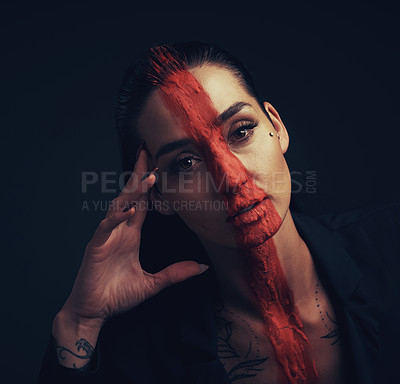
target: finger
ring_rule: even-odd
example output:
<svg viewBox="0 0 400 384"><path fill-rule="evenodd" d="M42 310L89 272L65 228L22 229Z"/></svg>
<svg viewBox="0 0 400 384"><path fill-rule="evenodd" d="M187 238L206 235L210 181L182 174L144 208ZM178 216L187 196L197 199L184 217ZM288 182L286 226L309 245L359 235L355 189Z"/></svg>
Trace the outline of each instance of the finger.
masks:
<svg viewBox="0 0 400 384"><path fill-rule="evenodd" d="M143 171L147 169L147 161L148 156L146 150L141 150L138 159L135 164L134 170L131 175L126 184L117 198L113 200L113 204L109 208L106 214L106 218L110 217L120 210L127 211L132 205L136 201L144 194L146 194L149 189L152 185L149 186L148 180L143 180L143 177L139 178L139 175L144 175L146 172Z"/></svg>
<svg viewBox="0 0 400 384"><path fill-rule="evenodd" d="M132 187L133 185L137 184L138 180L139 180L138 173L143 171L142 167L146 165L144 164L143 163L142 158L147 155L146 151L143 149L141 149L138 154L137 158L135 162L133 171L131 175L123 189L122 188L121 194L124 194L127 190L129 191Z"/></svg>
<svg viewBox="0 0 400 384"><path fill-rule="evenodd" d="M143 225L145 218L147 214L149 198L149 193L147 193L142 195L137 201L136 210L135 215L134 215L128 219L127 224L129 226L135 226L141 229ZM156 180L156 176L154 174L150 174L143 182L146 182L148 192L154 185Z"/></svg>
<svg viewBox="0 0 400 384"><path fill-rule="evenodd" d="M121 197L134 193L138 190L141 191L139 187L141 182L144 178L143 177L148 171L148 155L146 150L142 149L139 153L139 155L134 167L133 173L126 184L122 190L120 194Z"/></svg>
<svg viewBox="0 0 400 384"><path fill-rule="evenodd" d="M121 210L117 211L112 215L103 219L100 223L95 232L90 242L90 244L96 247L100 247L102 245L108 240L112 233L114 229L118 227L120 224L134 215L136 210L135 206L133 206L124 212Z"/></svg>
<svg viewBox="0 0 400 384"><path fill-rule="evenodd" d="M206 271L209 266L205 264L200 264L194 261L182 261L170 265L152 276L153 280L153 290L152 294L156 294L167 287L178 283L200 274Z"/></svg>
<svg viewBox="0 0 400 384"><path fill-rule="evenodd" d="M147 191L155 184L156 180L155 172L159 168L156 168L149 172L148 170L148 154L146 150L142 150L139 154L137 163L135 167L135 172L137 175L141 175L141 179L136 184L133 182L127 183L127 187L123 191L121 198L125 200L133 199L137 202L135 215L129 218L127 222L127 226L135 226L139 229L141 229L147 213L149 197Z"/></svg>
<svg viewBox="0 0 400 384"><path fill-rule="evenodd" d="M132 226L137 225L139 229L145 220L140 217L146 214L146 209L139 208L139 201L132 201L129 206L123 209L119 208L114 209L110 215L105 217L100 223L90 243L95 246L100 246L108 240L114 230L122 223L133 218L137 215L139 215L138 219L131 222L129 225ZM154 184L155 180L154 173L142 181L144 194L146 197L146 194ZM119 206L120 202L116 199L112 201L114 206ZM111 212L110 208L108 212Z"/></svg>

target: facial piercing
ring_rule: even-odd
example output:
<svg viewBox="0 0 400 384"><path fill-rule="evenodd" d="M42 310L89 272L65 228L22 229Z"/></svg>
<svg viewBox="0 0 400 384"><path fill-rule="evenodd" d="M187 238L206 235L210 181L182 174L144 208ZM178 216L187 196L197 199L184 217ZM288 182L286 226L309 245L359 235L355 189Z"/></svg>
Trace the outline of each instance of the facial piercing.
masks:
<svg viewBox="0 0 400 384"><path fill-rule="evenodd" d="M271 130L271 132L269 132L269 134L272 138L274 135L274 134ZM280 136L278 132L277 135L277 137L280 141Z"/></svg>

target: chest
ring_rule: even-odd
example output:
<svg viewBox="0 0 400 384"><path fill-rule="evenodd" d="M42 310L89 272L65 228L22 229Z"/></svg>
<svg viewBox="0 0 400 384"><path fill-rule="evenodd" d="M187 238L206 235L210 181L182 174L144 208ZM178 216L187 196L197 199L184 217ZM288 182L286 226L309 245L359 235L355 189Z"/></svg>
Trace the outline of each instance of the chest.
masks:
<svg viewBox="0 0 400 384"><path fill-rule="evenodd" d="M236 383L269 384L279 384L279 367L274 355L274 350L264 331L264 326L262 322L252 320L239 312L225 308L216 314L217 327L218 355L231 381ZM319 300L316 300L314 308L307 308L301 316L304 327L303 329L312 347L311 358L315 361L319 377L318 384L338 384L344 382L343 375L342 353L339 329L334 311L326 298L320 295Z"/></svg>

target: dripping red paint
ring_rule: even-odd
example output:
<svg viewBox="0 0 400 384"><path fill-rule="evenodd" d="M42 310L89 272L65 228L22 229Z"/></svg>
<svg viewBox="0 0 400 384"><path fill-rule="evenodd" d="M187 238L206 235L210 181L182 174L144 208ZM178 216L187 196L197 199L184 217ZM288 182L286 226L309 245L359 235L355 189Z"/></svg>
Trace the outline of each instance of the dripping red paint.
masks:
<svg viewBox="0 0 400 384"><path fill-rule="evenodd" d="M265 333L273 348L276 360L279 364L281 383L297 384L302 383L315 383L318 376L314 361L310 357L311 346L306 335L289 287L279 261L273 237L282 224L282 220L268 195L260 188L256 186L242 163L229 149L222 135L222 128L218 121L218 115L209 96L198 81L186 68L184 63L162 47L153 48L153 69L149 76L161 91L167 106L179 119L184 130L202 150L209 171L218 185L224 185L222 194L228 208L227 214L236 234L237 244L243 251L249 264L251 273L245 277L254 294L265 323ZM256 204L250 211L238 215L241 209Z"/></svg>

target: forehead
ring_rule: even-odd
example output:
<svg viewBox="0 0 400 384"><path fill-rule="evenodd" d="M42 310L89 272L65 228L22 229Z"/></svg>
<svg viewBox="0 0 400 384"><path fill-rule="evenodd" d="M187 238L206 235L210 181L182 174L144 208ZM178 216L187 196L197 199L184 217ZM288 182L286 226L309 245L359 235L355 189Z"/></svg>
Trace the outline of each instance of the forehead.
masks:
<svg viewBox="0 0 400 384"><path fill-rule="evenodd" d="M248 92L244 86L243 87L237 77L229 70L219 66L210 65L196 68L190 71L210 97L214 108L220 113L234 103L240 101L249 101L249 99L254 99Z"/></svg>
<svg viewBox="0 0 400 384"><path fill-rule="evenodd" d="M147 147L153 155L160 142L174 141L186 136L183 130L179 125L179 118L171 113L165 103L160 90L155 90L150 96L145 104L141 114L137 121L137 127L139 136L143 138L146 142ZM245 87L242 86L237 78L228 69L213 65L208 65L189 70L196 79L201 85L210 98L213 106L217 113L221 113L233 104L237 102L247 102L257 109L258 104L254 97L250 96Z"/></svg>

